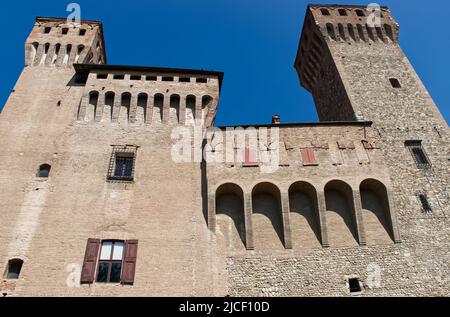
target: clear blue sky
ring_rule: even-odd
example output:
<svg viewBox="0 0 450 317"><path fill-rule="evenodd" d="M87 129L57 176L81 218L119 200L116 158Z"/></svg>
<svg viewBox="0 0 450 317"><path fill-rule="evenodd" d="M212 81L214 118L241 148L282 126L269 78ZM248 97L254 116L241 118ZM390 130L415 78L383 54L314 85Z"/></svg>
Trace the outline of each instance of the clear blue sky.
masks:
<svg viewBox="0 0 450 317"><path fill-rule="evenodd" d="M269 122L273 113L281 114L283 122L303 122L318 121L311 96L299 84L293 65L305 12L308 1L298 0L189 0L113 1L99 0L93 1L77 0L82 9L82 19L96 19L104 21L106 46L109 64L193 68L225 71L225 76L217 121L217 125L265 123ZM449 61L450 43L448 0L387 0L379 4L389 6L401 27L400 43L448 122L450 122L449 82L450 65ZM24 42L33 25L35 16L67 17L66 8L69 1L6 1L2 1L3 23L0 29L2 41L1 64L0 108L2 108L23 67L24 61ZM346 0L332 0L331 3L360 4L366 5L370 2Z"/></svg>

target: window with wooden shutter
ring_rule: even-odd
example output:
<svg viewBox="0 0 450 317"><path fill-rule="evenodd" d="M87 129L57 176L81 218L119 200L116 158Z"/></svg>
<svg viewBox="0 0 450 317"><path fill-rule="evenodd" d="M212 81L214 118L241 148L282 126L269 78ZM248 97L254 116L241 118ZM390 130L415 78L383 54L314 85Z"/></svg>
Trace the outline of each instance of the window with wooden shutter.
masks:
<svg viewBox="0 0 450 317"><path fill-rule="evenodd" d="M301 158L304 166L313 166L318 165L317 160L316 162L315 154L313 149L301 149Z"/></svg>
<svg viewBox="0 0 450 317"><path fill-rule="evenodd" d="M244 159L243 166L247 167L251 167L258 166L256 151L257 150L251 149L250 150L247 146L244 150Z"/></svg>
<svg viewBox="0 0 450 317"><path fill-rule="evenodd" d="M93 283L95 278L95 274L98 255L99 250L101 241L97 239L89 239L87 243L86 251L85 255L84 262L81 274L81 283Z"/></svg>
<svg viewBox="0 0 450 317"><path fill-rule="evenodd" d="M123 262L122 276L121 280L122 284L127 284L131 285L134 283L136 266L137 255L138 241L136 240L127 240L125 246L125 252Z"/></svg>

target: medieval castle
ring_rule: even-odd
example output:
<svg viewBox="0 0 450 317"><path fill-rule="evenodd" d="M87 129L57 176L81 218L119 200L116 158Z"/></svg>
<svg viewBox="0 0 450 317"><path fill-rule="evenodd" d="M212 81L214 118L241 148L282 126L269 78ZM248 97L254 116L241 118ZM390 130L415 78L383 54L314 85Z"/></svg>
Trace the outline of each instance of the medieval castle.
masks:
<svg viewBox="0 0 450 317"><path fill-rule="evenodd" d="M61 19L38 17L25 45L25 67L0 116L0 187L0 263L5 272L0 281L0 296L450 296L450 224L449 127L398 44L399 28L387 7L381 7L377 25L366 24L370 13L365 6L309 5L307 10L295 65L302 86L312 93L320 119L319 123L284 123L275 115L272 123L253 127L255 131L279 131L277 143L266 142L264 150L254 151L236 141L236 135L224 133L227 139L210 138L201 144L205 153L223 153L232 158L244 152L244 161L208 162L204 160L180 162L173 161L173 131L179 127L199 126L225 132L231 127L214 127L223 76L221 72L151 67L108 66L101 22L84 20L77 24ZM270 173L261 173L261 152L278 153L277 169Z"/></svg>

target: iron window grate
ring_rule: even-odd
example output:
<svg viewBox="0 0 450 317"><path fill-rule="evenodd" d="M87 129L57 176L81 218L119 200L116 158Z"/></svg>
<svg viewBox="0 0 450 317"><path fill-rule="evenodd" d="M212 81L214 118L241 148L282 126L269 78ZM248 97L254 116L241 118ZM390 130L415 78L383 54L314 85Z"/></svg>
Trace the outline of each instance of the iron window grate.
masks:
<svg viewBox="0 0 450 317"><path fill-rule="evenodd" d="M109 164L107 181L129 182L133 182L134 180L136 157L138 147L126 145L127 146L112 146L113 148Z"/></svg>

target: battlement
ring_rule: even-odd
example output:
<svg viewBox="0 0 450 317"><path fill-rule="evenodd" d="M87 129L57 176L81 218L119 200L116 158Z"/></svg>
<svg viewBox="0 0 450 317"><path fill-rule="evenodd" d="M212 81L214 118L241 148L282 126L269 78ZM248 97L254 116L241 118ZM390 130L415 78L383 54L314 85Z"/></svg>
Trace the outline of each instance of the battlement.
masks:
<svg viewBox="0 0 450 317"><path fill-rule="evenodd" d="M75 63L106 64L106 54L102 23L98 21L81 20L80 23L74 23L66 19L60 18L37 17L33 28L26 42L26 50L25 65L35 67L39 66L52 67L68 67Z"/></svg>
<svg viewBox="0 0 450 317"><path fill-rule="evenodd" d="M88 122L105 122L138 123L189 124L200 123L209 126L213 124L217 108L223 76L223 72L186 69L151 67L141 67L125 66L76 64L75 68L78 76L86 81L84 95L78 113L78 120Z"/></svg>
<svg viewBox="0 0 450 317"><path fill-rule="evenodd" d="M321 62L325 54L327 43L331 42L343 45L398 45L399 26L394 19L389 10L388 7L382 6L376 9L364 6L336 5L318 5L309 5L307 10L303 29L295 62L295 67L299 75L301 83L308 91L312 91L323 71L321 68Z"/></svg>

